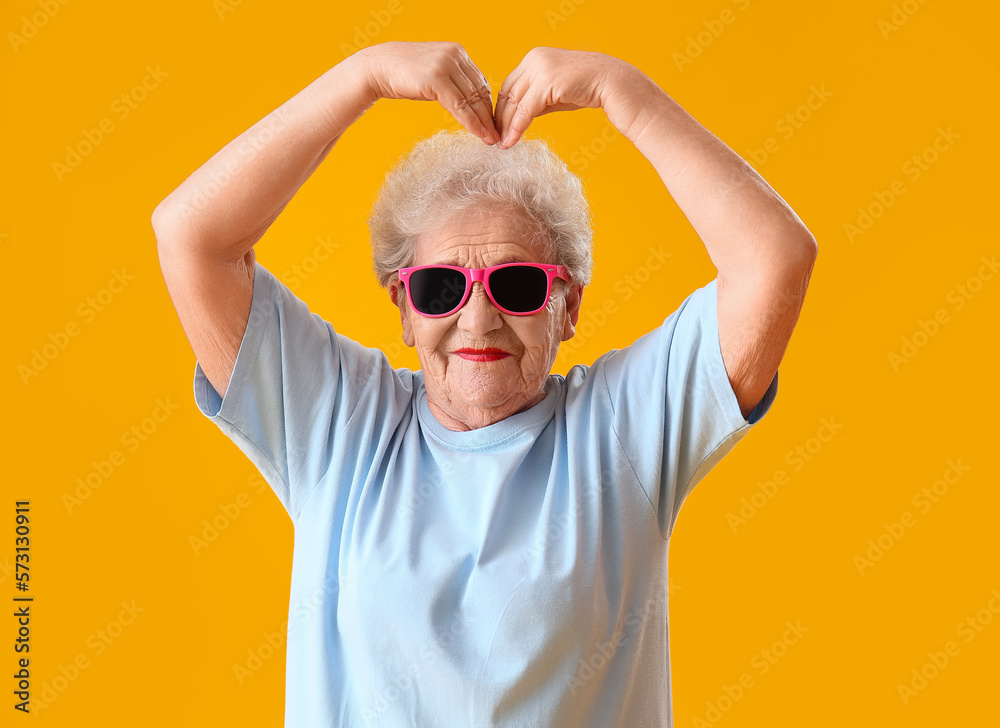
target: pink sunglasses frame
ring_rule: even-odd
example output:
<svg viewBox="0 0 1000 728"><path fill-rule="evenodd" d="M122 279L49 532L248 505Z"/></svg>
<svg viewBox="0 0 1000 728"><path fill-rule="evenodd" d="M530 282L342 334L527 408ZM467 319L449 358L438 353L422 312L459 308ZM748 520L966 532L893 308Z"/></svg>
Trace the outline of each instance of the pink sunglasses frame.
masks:
<svg viewBox="0 0 1000 728"><path fill-rule="evenodd" d="M558 277L570 282L569 271L565 266L527 262L512 262L484 268L474 269L451 265L437 264L406 267L398 270L399 280L404 286L411 308L420 315L430 318L443 318L457 313L466 303L476 281L481 282L491 302L501 311L507 314L522 316L535 314L543 310L548 303L551 295L553 279ZM528 266L540 269L547 275L547 289L544 303L538 309L528 312L515 312L502 307L494 298L488 282L489 275L494 271L511 266ZM408 278L413 272L427 268L445 268L462 272L466 280L464 296L454 309L446 313L438 314L428 314L420 311L413 305Z"/></svg>

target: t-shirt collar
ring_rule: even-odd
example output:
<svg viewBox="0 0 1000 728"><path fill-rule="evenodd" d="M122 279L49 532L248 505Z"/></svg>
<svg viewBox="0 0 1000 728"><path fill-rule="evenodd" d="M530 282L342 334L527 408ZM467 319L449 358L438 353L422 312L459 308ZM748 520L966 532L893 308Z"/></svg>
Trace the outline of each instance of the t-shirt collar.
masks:
<svg viewBox="0 0 1000 728"><path fill-rule="evenodd" d="M436 439L451 447L464 450L487 449L499 445L525 431L546 423L553 415L559 390L552 374L548 376L545 386L545 397L533 406L488 426L467 431L454 431L446 427L437 420L429 408L422 370L415 373L415 397L420 425Z"/></svg>

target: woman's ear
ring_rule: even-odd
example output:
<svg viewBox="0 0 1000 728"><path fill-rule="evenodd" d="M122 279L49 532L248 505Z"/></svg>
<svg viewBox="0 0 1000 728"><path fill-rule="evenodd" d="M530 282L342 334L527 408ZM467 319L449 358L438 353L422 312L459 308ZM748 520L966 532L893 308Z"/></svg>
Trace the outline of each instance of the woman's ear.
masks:
<svg viewBox="0 0 1000 728"><path fill-rule="evenodd" d="M399 308L402 327L402 337L405 344L409 347L413 347L415 342L410 324L408 301L403 285L396 278L389 286L390 297L394 305Z"/></svg>
<svg viewBox="0 0 1000 728"><path fill-rule="evenodd" d="M572 284L565 295L566 317L562 338L563 342L571 339L575 334L575 326L577 323L583 295L583 286L578 284Z"/></svg>

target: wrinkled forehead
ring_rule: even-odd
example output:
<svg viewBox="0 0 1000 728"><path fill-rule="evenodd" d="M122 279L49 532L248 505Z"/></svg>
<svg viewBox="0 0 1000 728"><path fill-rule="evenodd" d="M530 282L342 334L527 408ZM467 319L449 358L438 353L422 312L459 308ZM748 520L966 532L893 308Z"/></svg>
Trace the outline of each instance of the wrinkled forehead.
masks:
<svg viewBox="0 0 1000 728"><path fill-rule="evenodd" d="M522 261L541 262L545 251L544 241L535 224L526 214L511 210L473 210L453 215L440 222L416 241L414 265L449 264L470 267L484 267L510 262Z"/></svg>

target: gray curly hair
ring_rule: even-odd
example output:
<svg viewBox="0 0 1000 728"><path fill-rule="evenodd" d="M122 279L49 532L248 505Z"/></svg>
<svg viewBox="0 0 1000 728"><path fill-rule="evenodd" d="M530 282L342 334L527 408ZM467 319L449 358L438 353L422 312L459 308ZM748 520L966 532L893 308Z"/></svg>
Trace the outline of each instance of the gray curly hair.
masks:
<svg viewBox="0 0 1000 728"><path fill-rule="evenodd" d="M414 265L415 241L459 212L497 210L522 211L532 220L535 231L532 241L543 241L547 262L567 266L574 284L588 285L593 269L591 214L581 181L543 140L522 138L511 149L501 150L464 130L442 130L416 143L387 174L368 218L375 274L381 287L388 288L399 268Z"/></svg>

